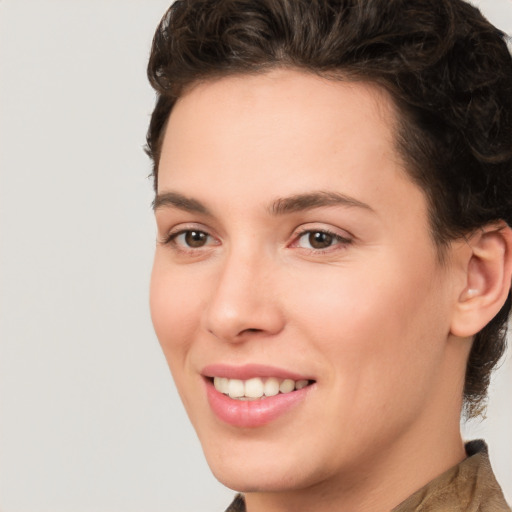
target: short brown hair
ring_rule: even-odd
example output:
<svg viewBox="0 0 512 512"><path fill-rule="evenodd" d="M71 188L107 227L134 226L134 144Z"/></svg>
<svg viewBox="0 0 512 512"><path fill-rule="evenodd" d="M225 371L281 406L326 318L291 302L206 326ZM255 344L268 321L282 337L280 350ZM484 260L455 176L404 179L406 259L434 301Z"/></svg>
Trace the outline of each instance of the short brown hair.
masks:
<svg viewBox="0 0 512 512"><path fill-rule="evenodd" d="M397 145L407 164L407 172L424 191L428 200L432 235L441 255L447 243L491 222L503 220L512 226L512 59L505 42L505 35L486 20L476 8L461 0L178 0L167 11L155 33L148 69L149 80L158 93L147 136L147 151L153 161L154 184L157 189L159 156L165 125L174 104L186 88L197 82L231 74L260 73L276 67L298 68L330 78L374 82L389 91L398 109L401 124L397 132ZM467 366L464 394L466 414L476 416L483 408L492 371L505 351L507 322L511 306L510 291L506 303L495 318L475 336Z"/></svg>

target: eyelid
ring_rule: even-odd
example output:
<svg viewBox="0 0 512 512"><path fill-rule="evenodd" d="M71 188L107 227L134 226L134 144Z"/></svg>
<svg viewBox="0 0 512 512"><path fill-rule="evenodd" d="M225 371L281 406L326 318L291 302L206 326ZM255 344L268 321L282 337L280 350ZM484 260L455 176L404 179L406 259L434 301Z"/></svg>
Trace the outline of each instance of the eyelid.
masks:
<svg viewBox="0 0 512 512"><path fill-rule="evenodd" d="M296 237L301 235L305 233L314 232L324 232L343 239L350 240L354 240L356 237L351 233L345 229L338 228L331 225L320 222L307 222L309 223L302 224L293 230L292 237Z"/></svg>

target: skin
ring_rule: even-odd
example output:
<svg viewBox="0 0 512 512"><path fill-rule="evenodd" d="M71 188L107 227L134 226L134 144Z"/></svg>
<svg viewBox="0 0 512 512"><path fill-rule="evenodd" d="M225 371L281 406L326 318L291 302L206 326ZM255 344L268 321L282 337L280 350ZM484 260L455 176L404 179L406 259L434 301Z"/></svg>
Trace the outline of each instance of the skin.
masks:
<svg viewBox="0 0 512 512"><path fill-rule="evenodd" d="M249 512L317 510L388 511L423 485L465 457L459 426L464 369L471 342L470 333L452 334L461 296L468 290L468 243L453 242L442 265L429 231L426 197L407 175L394 143L395 109L387 93L370 84L329 81L297 70L276 70L262 75L229 77L196 85L177 101L167 125L159 168L159 196L172 192L197 201L207 212L163 202L155 208L158 236L151 286L151 309L154 326L184 404L199 437L211 469L222 483L245 494ZM207 403L202 368L211 363L238 365L253 363L275 366L316 379L305 401L268 424L255 428L237 428L218 420ZM314 191L342 194L353 202L273 213L276 200ZM311 246L309 232L333 232L332 244L320 249ZM184 229L204 232L203 245L188 247Z"/></svg>

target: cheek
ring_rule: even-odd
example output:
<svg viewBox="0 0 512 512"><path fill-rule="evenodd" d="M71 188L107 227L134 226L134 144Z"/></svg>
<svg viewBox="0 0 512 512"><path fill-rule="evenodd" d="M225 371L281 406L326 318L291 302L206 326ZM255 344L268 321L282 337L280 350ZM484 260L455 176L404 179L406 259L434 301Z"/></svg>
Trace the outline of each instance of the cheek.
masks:
<svg viewBox="0 0 512 512"><path fill-rule="evenodd" d="M432 291L431 276L416 272L395 269L384 277L378 272L372 272L367 267L365 271L340 269L328 278L317 275L307 294L292 293L296 308L301 311L303 323L297 326L297 331L305 335L314 351L314 357L323 362L322 382L332 410L317 412L327 435L337 436L340 428L344 429L344 435L360 446L372 447L375 442L375 431L379 432L379 443L389 443L426 408L433 395L442 361L444 342L446 338L442 307L435 302L438 294Z"/></svg>
<svg viewBox="0 0 512 512"><path fill-rule="evenodd" d="M308 338L314 341L317 351L329 357L334 380L350 380L350 387L356 380L367 386L376 389L395 386L406 378L419 383L422 373L426 381L433 373L441 355L448 330L449 321L440 285L435 284L439 279L432 265L409 265L402 261L388 261L384 268L385 259L381 259L378 265L365 264L360 267L332 268L317 272L314 278L303 282L290 295L294 300L294 307L300 314L295 316L301 319L300 330L308 333ZM301 293L299 289L307 289L307 293Z"/></svg>
<svg viewBox="0 0 512 512"><path fill-rule="evenodd" d="M183 360L187 354L199 324L198 317L200 309L200 300L189 280L168 266L157 253L155 260L151 277L150 292L150 307L152 320L156 334L174 376L177 369L183 366Z"/></svg>
<svg viewBox="0 0 512 512"><path fill-rule="evenodd" d="M200 313L202 309L201 294L196 279L190 280L186 273L178 272L167 264L164 258L156 254L151 278L150 293L150 307L152 320L156 334L170 370L178 392L185 407L192 420L194 409L190 398L198 391L194 387L197 383L192 383L190 378L193 373L190 362L190 356L200 323Z"/></svg>

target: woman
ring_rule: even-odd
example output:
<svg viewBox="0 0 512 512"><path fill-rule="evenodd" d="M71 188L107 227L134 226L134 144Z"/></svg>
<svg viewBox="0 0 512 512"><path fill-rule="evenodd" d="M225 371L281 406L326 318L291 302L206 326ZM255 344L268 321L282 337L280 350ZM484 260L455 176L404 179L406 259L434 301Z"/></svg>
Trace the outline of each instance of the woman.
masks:
<svg viewBox="0 0 512 512"><path fill-rule="evenodd" d="M177 386L213 473L224 484L242 493L228 510L269 511L510 510L492 474L483 442L463 443L458 426L463 407L469 416L480 413L491 371L503 353L512 273L512 60L501 33L462 0L364 1L194 0L174 3L156 31L148 74L159 95L148 133L148 151L154 163L158 238L151 287L151 306L154 325Z"/></svg>

